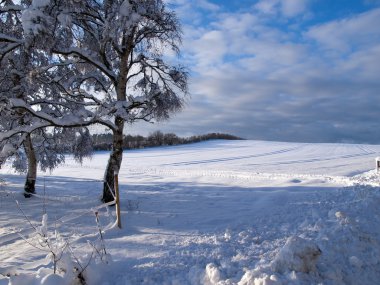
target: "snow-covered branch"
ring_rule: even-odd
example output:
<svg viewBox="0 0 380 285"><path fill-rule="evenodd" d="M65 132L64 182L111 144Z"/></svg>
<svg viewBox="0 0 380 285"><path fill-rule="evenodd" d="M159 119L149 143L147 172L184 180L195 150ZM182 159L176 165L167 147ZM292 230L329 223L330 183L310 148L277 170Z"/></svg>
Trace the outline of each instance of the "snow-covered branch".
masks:
<svg viewBox="0 0 380 285"><path fill-rule="evenodd" d="M16 43L19 44L23 43L23 41L15 37L10 36L2 33L0 33L0 42L12 43Z"/></svg>
<svg viewBox="0 0 380 285"><path fill-rule="evenodd" d="M0 142L6 141L7 140L19 134L26 134L34 132L36 130L43 128L49 127L50 125L50 123L41 121L32 125L20 126L17 128L11 130L5 131L0 133Z"/></svg>
<svg viewBox="0 0 380 285"><path fill-rule="evenodd" d="M115 81L116 81L116 74L104 64L100 61L95 58L89 53L82 49L74 47L72 47L68 49L63 49L55 48L53 49L53 53L66 56L77 56L82 59L92 64L93 65L106 75L110 80Z"/></svg>
<svg viewBox="0 0 380 285"><path fill-rule="evenodd" d="M81 127L89 126L97 123L105 126L111 129L115 128L114 124L108 120L105 120L98 117L93 117L81 118L80 114L66 114L61 117L55 117L48 114L44 112L37 111L31 106L27 104L23 100L19 99L10 99L10 104L12 109L21 109L29 113L34 117L42 120L41 127L33 127L30 132L34 131L34 130L49 126L53 126L66 128Z"/></svg>
<svg viewBox="0 0 380 285"><path fill-rule="evenodd" d="M5 5L7 6L0 7L0 15L1 13L10 12L20 12L24 10L24 8L20 5Z"/></svg>
<svg viewBox="0 0 380 285"><path fill-rule="evenodd" d="M17 48L22 44L20 43L10 43L5 47L0 49L0 63L4 57L9 53L13 51L13 50Z"/></svg>

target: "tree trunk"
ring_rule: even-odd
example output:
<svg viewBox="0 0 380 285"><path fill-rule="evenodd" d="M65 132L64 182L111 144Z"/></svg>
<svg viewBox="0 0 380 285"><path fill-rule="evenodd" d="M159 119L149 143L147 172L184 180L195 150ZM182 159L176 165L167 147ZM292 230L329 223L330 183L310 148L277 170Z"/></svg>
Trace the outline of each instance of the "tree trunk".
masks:
<svg viewBox="0 0 380 285"><path fill-rule="evenodd" d="M112 150L107 165L104 177L103 193L102 200L105 203L110 202L114 200L114 176L115 172L119 172L122 160L123 150L123 137L124 119L117 117L115 121L117 128L113 133L113 141Z"/></svg>
<svg viewBox="0 0 380 285"><path fill-rule="evenodd" d="M118 173L121 165L123 152L123 139L124 119L120 117L116 116L115 120L116 130L113 131L113 141L112 150L109 158L104 177L103 194L102 201L105 203L113 201L115 192L114 187L114 175L116 171ZM117 80L117 84L115 84L115 88L117 100L122 102L126 102L126 90L129 67L129 63L128 59L133 49L132 41L134 37L129 37L130 41L126 43L127 38L123 37L123 42L127 47L122 56L120 61L119 72L120 70ZM133 30L132 35L135 34Z"/></svg>
<svg viewBox="0 0 380 285"><path fill-rule="evenodd" d="M31 134L28 134L24 142L24 147L27 159L27 165L28 169L24 189L25 193L24 194L25 198L29 198L32 196L31 194L35 193L35 185L37 174L37 161L35 152L30 135Z"/></svg>

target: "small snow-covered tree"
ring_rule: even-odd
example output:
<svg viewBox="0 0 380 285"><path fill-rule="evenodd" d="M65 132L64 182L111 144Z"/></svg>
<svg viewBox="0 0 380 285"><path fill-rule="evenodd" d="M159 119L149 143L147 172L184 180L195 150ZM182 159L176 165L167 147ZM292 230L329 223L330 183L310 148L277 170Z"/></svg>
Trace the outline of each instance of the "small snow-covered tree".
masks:
<svg viewBox="0 0 380 285"><path fill-rule="evenodd" d="M29 93L34 93L33 86L27 83L27 73L31 66L31 59L29 51L23 46L20 40L22 37L22 28L20 22L21 16L19 6L13 5L13 1L1 1L0 34L0 48L0 68L0 93L2 105L1 112L2 114L0 123L3 131L12 130L19 126L24 127L31 124L32 119L30 115L21 110L12 110L5 105L9 99L25 100ZM3 146L2 153L2 161L9 156L15 154L19 160L15 162L15 167L19 169L27 165L29 165L25 187L25 190L34 193L34 186L37 160L34 151L30 135L26 133L22 135L18 134L18 140L12 138L13 143L12 148L7 147L10 145L8 139L8 144L2 139ZM23 144L25 157L18 151ZM26 157L28 164L24 163Z"/></svg>
<svg viewBox="0 0 380 285"><path fill-rule="evenodd" d="M23 23L26 16L25 7L31 4L26 1L17 1L18 5L11 1L0 1L0 8L0 127L0 166L8 157L13 157L13 167L20 172L27 172L25 186L25 196L30 197L30 193L34 193L37 173L37 162L42 170L50 169L51 170L64 161L63 153L72 150L79 160L89 155L89 134L87 129L83 128L61 130L57 128L44 129L51 124L42 119L37 117L24 108L13 108L13 102L17 102L56 117L61 116L65 110L58 104L54 104L62 93L57 85L51 84L47 79L46 70L55 66L54 59L43 50L35 48L36 44L26 38L24 29L28 26ZM56 75L66 71L61 68L49 73ZM68 134L73 138L68 140ZM67 113L67 103L65 107ZM66 135L66 140L62 139Z"/></svg>

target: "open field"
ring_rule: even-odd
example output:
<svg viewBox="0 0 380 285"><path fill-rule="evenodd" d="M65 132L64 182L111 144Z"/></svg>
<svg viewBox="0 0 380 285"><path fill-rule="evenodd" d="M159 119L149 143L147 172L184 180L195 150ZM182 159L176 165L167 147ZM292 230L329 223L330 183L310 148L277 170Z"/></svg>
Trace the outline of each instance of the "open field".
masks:
<svg viewBox="0 0 380 285"><path fill-rule="evenodd" d="M114 226L114 208L98 210L106 248L112 259L108 264L98 263L89 265L85 274L89 284L315 284L376 284L380 278L380 178L374 170L375 158L380 155L380 145L310 144L255 141L212 141L196 144L125 151L120 176L122 230ZM45 258L46 253L31 246L36 231L28 224L15 203L18 199L21 208L35 225L39 226L46 209L49 231L57 230L64 239L69 241L75 255L84 260L89 251L88 241L95 243L98 239L98 231L93 210L99 205L103 173L108 157L107 152L99 152L79 166L71 157L67 157L65 165L48 174L41 173L37 185L38 196L25 200L22 195L23 176L16 175L7 167L0 170L1 177L6 182L0 189L0 262L0 284L8 284L10 274L13 284L43 284L43 277L51 273L52 263ZM60 272L63 282L68 282L70 273Z"/></svg>

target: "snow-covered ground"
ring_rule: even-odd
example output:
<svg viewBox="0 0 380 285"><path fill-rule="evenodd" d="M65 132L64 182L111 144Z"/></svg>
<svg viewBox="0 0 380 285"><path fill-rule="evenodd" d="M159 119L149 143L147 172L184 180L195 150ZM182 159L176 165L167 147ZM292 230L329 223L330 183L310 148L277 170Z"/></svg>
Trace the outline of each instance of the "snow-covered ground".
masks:
<svg viewBox="0 0 380 285"><path fill-rule="evenodd" d="M0 178L5 180L0 190L0 284L76 284L68 282L75 275L71 268L79 261L84 270L83 276L89 285L106 284L240 284L380 284L380 178L374 170L376 157L380 155L380 146L337 144L308 144L253 141L211 141L197 144L129 151L125 152L120 178L122 229L114 227L115 209L98 208L107 256L104 254L94 213L96 207L101 205L99 201L102 185L101 181L109 153L99 152L80 166L69 156L65 164L50 174L40 174L36 197L25 199L22 195L23 176L16 175L7 167L0 170ZM67 254L58 261L58 276L52 275L53 265L46 252L32 246L39 242L35 231L49 234L51 244L60 253L64 247ZM22 209L36 228L31 227L19 209ZM41 223L44 212L48 220Z"/></svg>

